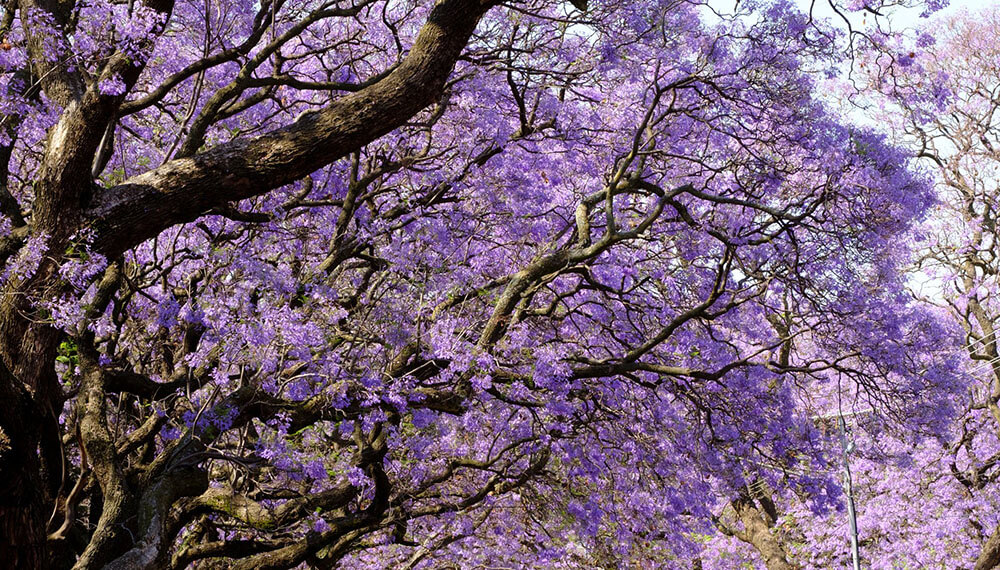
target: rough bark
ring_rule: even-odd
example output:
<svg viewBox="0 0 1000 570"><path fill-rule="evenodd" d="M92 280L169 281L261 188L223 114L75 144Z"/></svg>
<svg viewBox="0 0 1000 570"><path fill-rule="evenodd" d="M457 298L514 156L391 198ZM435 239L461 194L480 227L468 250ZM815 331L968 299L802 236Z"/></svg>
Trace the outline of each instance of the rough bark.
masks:
<svg viewBox="0 0 1000 570"><path fill-rule="evenodd" d="M984 545L974 565L973 570L991 570L996 568L1000 568L1000 524L993 531L991 535Z"/></svg>
<svg viewBox="0 0 1000 570"><path fill-rule="evenodd" d="M44 514L38 507L42 502L40 497L41 487L40 473L37 452L37 427L32 410L33 405L30 395L24 387L14 379L8 368L0 362L0 421L0 480L3 486L0 496L0 561L12 568L42 568L46 565Z"/></svg>
<svg viewBox="0 0 1000 570"><path fill-rule="evenodd" d="M745 529L739 534L739 538L753 546L761 555L768 570L795 570L797 567L790 563L783 546L778 538L772 531L775 521L775 514L771 508L765 508L770 501L763 501L760 507L750 497L743 497L731 502Z"/></svg>
<svg viewBox="0 0 1000 570"><path fill-rule="evenodd" d="M108 427L107 401L104 389L104 376L97 363L96 354L83 353L81 364L83 371L83 379L77 405L81 415L80 430L84 448L93 465L94 473L99 484L104 502L102 512L90 543L77 562L73 569L100 568L105 566L115 551L123 548L132 533L122 520L133 514L137 506L134 493L127 483L122 468L117 459L117 451L114 439Z"/></svg>

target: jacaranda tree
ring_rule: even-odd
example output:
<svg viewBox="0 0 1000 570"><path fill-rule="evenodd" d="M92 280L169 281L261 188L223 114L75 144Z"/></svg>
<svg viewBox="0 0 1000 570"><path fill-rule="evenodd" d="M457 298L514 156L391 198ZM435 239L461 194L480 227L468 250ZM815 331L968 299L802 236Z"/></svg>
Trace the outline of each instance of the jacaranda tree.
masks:
<svg viewBox="0 0 1000 570"><path fill-rule="evenodd" d="M995 6L929 21L890 44L887 35L868 35L874 46L896 46L893 50L866 51L856 62L854 80L842 93L870 119L877 118L896 141L910 149L914 159L935 174L939 204L913 237L918 246L909 286L920 301L947 313L961 332L968 386L952 395L957 414L951 429L935 434L889 434L864 413L853 418L856 449L851 453L862 557L873 568L961 568L984 570L1000 566L1000 533L996 519L1000 501L1000 440L997 436L1000 419L1000 370L996 337L998 324L997 287L997 172L998 160L997 123L1000 53L997 32L1000 14ZM843 567L848 563L844 540L842 512L816 518L796 496L787 493L776 501L779 524L771 531L796 562L807 568ZM750 547L716 536L702 557L731 562L755 561Z"/></svg>
<svg viewBox="0 0 1000 570"><path fill-rule="evenodd" d="M473 567L503 564L554 567L680 566L695 558L705 537L721 530L744 538L771 568L790 568L787 551L773 533L773 493L792 494L817 511L839 504L837 436L814 416L868 409L887 424L929 433L943 431L956 383L949 328L909 301L900 267L908 258L908 232L934 201L929 178L907 168L908 154L830 111L815 97L820 78L838 73L845 56L842 31L783 2L741 2L732 14L683 0L573 2L465 0L411 1L7 0L1 11L0 193L0 560L19 568L110 568ZM842 9L885 10L856 2Z"/></svg>
<svg viewBox="0 0 1000 570"><path fill-rule="evenodd" d="M962 343L973 383L955 399L961 410L956 427L935 462L953 490L947 493L936 493L951 512L964 514L942 527L959 542L958 552L971 548L971 555L955 557L951 562L979 570L1000 567L1000 526L996 517L1000 452L1000 355L997 348L997 329L1000 324L1000 306L997 302L998 244L996 182L1000 155L997 129L1000 81L1000 53L995 26L1000 22L1000 14L995 6L942 19L912 36L909 50L890 59L884 55L870 58L870 78L875 96L863 98L868 104L877 101L894 116L892 131L896 139L912 148L914 155L937 175L940 203L925 231L918 267L928 283L922 299L946 309L964 333Z"/></svg>

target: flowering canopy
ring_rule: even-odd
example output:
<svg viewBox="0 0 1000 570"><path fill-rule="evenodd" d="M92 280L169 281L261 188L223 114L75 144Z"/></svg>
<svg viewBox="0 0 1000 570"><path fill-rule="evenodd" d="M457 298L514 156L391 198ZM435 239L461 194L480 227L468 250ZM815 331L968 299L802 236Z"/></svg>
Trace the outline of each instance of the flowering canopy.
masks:
<svg viewBox="0 0 1000 570"><path fill-rule="evenodd" d="M837 73L839 32L780 1L741 3L734 15L679 0L559 2L198 1L19 0L5 4L0 24L3 116L0 246L4 295L0 310L0 403L11 413L0 419L0 557L28 567L186 568L224 560L236 568L357 567L680 565L717 529L745 535L773 568L788 567L787 555L758 524L770 501L761 490L795 494L815 512L839 504L834 434L813 416L869 407L889 424L931 433L943 430L958 382L951 329L906 297L901 267L908 258L909 231L935 201L930 180L880 134L851 125L818 101L818 71ZM749 515L736 529L717 515L720 502Z"/></svg>

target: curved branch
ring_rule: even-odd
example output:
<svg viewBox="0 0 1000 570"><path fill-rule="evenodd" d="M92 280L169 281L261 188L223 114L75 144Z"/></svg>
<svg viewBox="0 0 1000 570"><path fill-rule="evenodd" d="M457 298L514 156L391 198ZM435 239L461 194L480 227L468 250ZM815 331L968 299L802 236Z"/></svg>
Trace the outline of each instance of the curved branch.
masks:
<svg viewBox="0 0 1000 570"><path fill-rule="evenodd" d="M112 258L173 225L192 220L221 204L258 195L292 182L340 158L396 128L439 97L455 63L462 52L480 18L493 4L476 0L440 0L430 14L410 52L397 69L376 84L340 99L324 109L305 114L292 124L252 139L236 140L192 157L174 160L96 195L86 215L96 232L95 249Z"/></svg>

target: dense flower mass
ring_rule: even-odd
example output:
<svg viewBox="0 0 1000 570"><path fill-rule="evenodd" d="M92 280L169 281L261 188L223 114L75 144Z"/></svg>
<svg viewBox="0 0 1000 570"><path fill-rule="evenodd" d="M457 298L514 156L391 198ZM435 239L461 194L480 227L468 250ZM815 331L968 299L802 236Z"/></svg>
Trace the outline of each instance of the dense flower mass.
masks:
<svg viewBox="0 0 1000 570"><path fill-rule="evenodd" d="M908 268L925 250L929 212L950 203L935 190L933 169L916 164L906 137L853 124L824 97L847 57L892 71L872 80L920 117L951 104L952 91L906 78L945 71L924 64L928 39L872 33L865 42L783 0L737 3L732 12L682 0L627 2L348 1L16 0L0 8L0 160L0 404L12 412L0 421L0 556L27 568L284 568L597 567L730 568L747 562L773 569L843 564L849 552L843 530L840 417L850 417L863 540L893 569L934 540L920 565L975 560L990 533L936 536L927 518L912 520L905 509L940 494L950 510L929 517L954 523L995 503L993 494L961 495L991 471L980 459L998 443L986 434L1000 391L969 408L965 394L972 382L962 345L996 340L967 317L978 290L967 284L945 299L965 321L910 295ZM840 6L879 14L909 1Z"/></svg>

